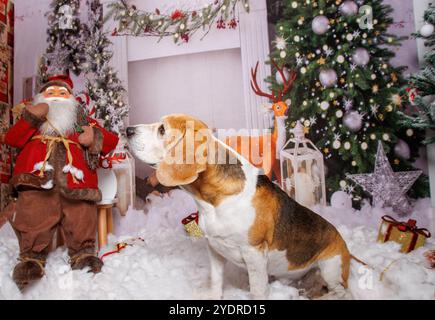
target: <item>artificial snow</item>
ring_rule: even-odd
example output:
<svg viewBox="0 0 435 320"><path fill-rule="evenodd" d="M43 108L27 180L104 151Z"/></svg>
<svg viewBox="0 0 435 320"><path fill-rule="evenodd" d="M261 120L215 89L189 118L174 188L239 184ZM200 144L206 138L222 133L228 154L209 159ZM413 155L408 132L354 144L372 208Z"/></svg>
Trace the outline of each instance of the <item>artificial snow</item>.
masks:
<svg viewBox="0 0 435 320"><path fill-rule="evenodd" d="M59 248L50 254L47 262L46 275L43 279L27 289L24 295L20 293L13 282L11 276L18 253L18 243L10 226L6 224L0 232L0 281L0 299L205 299L209 273L209 263L205 240L188 238L180 221L197 210L193 199L181 190L174 190L169 194L159 197L152 194L142 210L130 210L125 218L115 214L115 229L116 235L109 238L109 245L101 250L100 254L112 250L117 241L128 241L133 238L140 237L145 241L136 241L120 253L108 256L104 260L105 266L100 274L94 275L83 271L72 271L69 266L66 248ZM377 234L381 216L387 213L403 221L387 209L373 208L367 204L360 210L330 208L314 208L317 212L336 225L347 243L352 254L369 264L371 269L352 261L349 288L344 295L332 293L328 294L324 299L435 299L435 269L429 269L423 256L424 251L435 248L435 241L429 238L425 246L408 254L399 253L400 246L394 242L380 243L376 242ZM224 299L250 299L247 272L227 262L225 273ZM289 280L275 280L270 283L270 299L307 299ZM417 219L419 227L429 227L431 220L430 202L427 198L417 202L411 217ZM381 281L379 276L387 268Z"/></svg>

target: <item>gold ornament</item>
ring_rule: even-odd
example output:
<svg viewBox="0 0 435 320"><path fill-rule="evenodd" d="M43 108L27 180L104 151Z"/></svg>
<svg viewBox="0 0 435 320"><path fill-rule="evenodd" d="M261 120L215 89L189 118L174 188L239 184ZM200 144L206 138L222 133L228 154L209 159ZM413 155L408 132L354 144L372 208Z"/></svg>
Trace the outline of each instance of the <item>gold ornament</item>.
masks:
<svg viewBox="0 0 435 320"><path fill-rule="evenodd" d="M329 148L324 148L323 150L325 154L329 154L330 152Z"/></svg>
<svg viewBox="0 0 435 320"><path fill-rule="evenodd" d="M379 86L377 85L373 85L372 87L372 91L375 95L376 94L379 92Z"/></svg>
<svg viewBox="0 0 435 320"><path fill-rule="evenodd" d="M394 159L394 163L395 165L399 165L400 164L400 160L398 159Z"/></svg>
<svg viewBox="0 0 435 320"><path fill-rule="evenodd" d="M344 78L340 78L340 83L343 84L345 83L345 79Z"/></svg>
<svg viewBox="0 0 435 320"><path fill-rule="evenodd" d="M320 65L324 65L326 62L326 60L322 57L316 62Z"/></svg>
<svg viewBox="0 0 435 320"><path fill-rule="evenodd" d="M393 94L391 97L391 101L394 105L399 106L403 105L402 104L402 97L398 94Z"/></svg>
<svg viewBox="0 0 435 320"><path fill-rule="evenodd" d="M398 80L397 74L395 73L391 73L391 78L393 82L397 82Z"/></svg>

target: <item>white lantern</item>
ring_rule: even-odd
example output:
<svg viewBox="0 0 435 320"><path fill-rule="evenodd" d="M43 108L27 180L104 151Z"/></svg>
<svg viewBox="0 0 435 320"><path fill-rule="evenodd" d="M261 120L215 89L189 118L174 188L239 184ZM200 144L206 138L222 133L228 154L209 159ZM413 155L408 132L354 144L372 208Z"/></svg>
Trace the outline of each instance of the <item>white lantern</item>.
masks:
<svg viewBox="0 0 435 320"><path fill-rule="evenodd" d="M120 210L121 215L125 216L129 207L134 207L136 197L135 174L135 162L133 157L128 150L125 149L125 141L121 138L119 143L116 149L110 157L110 167L115 174L117 179L117 200L116 207Z"/></svg>
<svg viewBox="0 0 435 320"><path fill-rule="evenodd" d="M323 155L311 141L305 137L303 125L298 121L295 128L291 132L295 135L285 145L280 153L281 175L281 187L289 196L302 205L306 207L311 207L318 204L326 206L326 192L325 181L324 162Z"/></svg>

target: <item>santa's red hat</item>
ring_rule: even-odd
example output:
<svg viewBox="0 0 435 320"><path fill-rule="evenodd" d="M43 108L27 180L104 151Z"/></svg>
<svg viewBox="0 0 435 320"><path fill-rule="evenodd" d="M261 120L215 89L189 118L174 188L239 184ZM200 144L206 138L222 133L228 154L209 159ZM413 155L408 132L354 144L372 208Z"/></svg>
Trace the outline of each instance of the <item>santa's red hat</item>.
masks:
<svg viewBox="0 0 435 320"><path fill-rule="evenodd" d="M65 87L71 94L73 93L73 89L74 87L73 82L68 74L64 74L66 75L57 75L49 77L47 82L44 84L40 90L40 93L44 92L46 89L52 86L56 86Z"/></svg>

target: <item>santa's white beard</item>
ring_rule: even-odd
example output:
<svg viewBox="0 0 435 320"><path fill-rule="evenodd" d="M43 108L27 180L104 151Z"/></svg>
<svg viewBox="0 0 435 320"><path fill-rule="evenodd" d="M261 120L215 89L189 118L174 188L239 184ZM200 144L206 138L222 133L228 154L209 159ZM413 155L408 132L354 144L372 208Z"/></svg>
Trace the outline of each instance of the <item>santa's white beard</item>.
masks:
<svg viewBox="0 0 435 320"><path fill-rule="evenodd" d="M41 125L40 130L41 134L46 135L56 135L59 131L62 135L66 135L74 131L77 120L77 111L78 103L72 95L69 99L61 98L56 98L56 101L52 98L45 98L42 94L38 94L34 100L34 104L45 103L49 105L49 112L47 116L48 121Z"/></svg>

